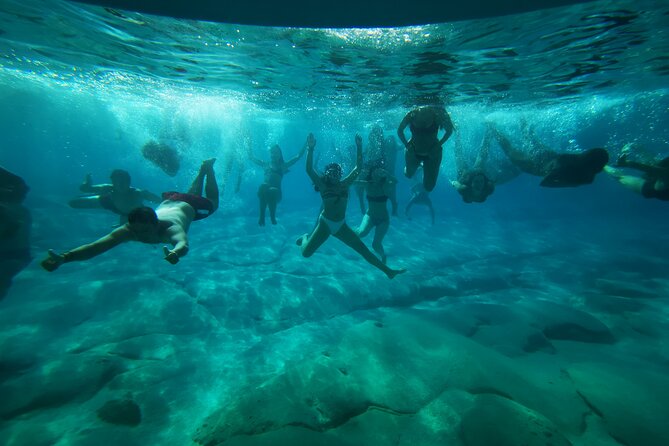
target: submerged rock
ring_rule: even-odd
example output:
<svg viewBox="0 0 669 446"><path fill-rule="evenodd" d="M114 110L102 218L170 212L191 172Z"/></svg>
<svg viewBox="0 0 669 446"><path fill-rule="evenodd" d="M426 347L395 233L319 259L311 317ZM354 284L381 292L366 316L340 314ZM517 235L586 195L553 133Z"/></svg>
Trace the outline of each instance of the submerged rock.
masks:
<svg viewBox="0 0 669 446"><path fill-rule="evenodd" d="M18 176L0 167L0 300L5 296L13 278L17 274L31 262L30 247L30 230L32 221L30 212L22 203L29 189L24 180Z"/></svg>
<svg viewBox="0 0 669 446"><path fill-rule="evenodd" d="M133 426L138 426L141 422L141 410L137 403L130 399L117 399L107 401L97 412L97 416L102 420L111 424Z"/></svg>
<svg viewBox="0 0 669 446"><path fill-rule="evenodd" d="M162 170L168 175L174 177L178 173L180 166L180 161L178 153L176 149L166 144L151 140L142 146L142 154L144 157Z"/></svg>

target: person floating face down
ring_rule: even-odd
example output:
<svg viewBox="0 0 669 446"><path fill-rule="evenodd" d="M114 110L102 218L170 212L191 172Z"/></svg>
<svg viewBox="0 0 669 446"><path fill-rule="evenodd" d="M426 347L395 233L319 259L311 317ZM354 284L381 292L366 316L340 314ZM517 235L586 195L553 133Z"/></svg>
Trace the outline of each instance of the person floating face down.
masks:
<svg viewBox="0 0 669 446"><path fill-rule="evenodd" d="M311 234L305 234L297 239L296 243L300 248L303 257L311 257L322 244L332 235L340 240L360 254L365 260L382 271L391 279L406 270L399 270L391 269L370 251L355 232L346 224L345 217L348 200L348 190L359 174L362 164L362 139L359 134L355 136L356 150L356 167L344 178L341 166L336 163L328 164L322 177L315 171L313 165L313 154L316 144L316 140L313 134L309 134L307 140L307 150L306 171L322 198L322 211L316 225Z"/></svg>
<svg viewBox="0 0 669 446"><path fill-rule="evenodd" d="M306 143L297 155L288 161L284 161L283 155L280 147L276 144L270 148L270 161L268 162L256 158L249 147L249 156L250 160L264 169L264 181L260 186L258 190L259 206L260 211L259 218L259 226L265 226L265 219L266 209L269 209L271 223L276 226L276 212L277 206L282 198L282 192L281 185L283 177L289 170L289 168L299 161L306 151Z"/></svg>
<svg viewBox="0 0 669 446"><path fill-rule="evenodd" d="M203 162L196 177L187 193L173 192L163 192L163 201L155 211L148 207L139 207L129 213L128 222L105 236L91 243L83 245L61 254L49 249L48 255L40 264L46 271L54 271L65 263L88 260L128 241L137 241L150 244L170 243L174 248L163 247L165 260L172 264L176 264L180 258L186 255L189 249L187 233L192 221L205 218L213 213L218 207L219 193L213 168L215 158ZM206 197L201 196L204 188Z"/></svg>
<svg viewBox="0 0 669 446"><path fill-rule="evenodd" d="M473 166L469 167L465 161L462 144L459 132L456 132L454 151L457 174L457 180L451 181L452 185L461 196L465 203L470 203L474 202L481 203L486 201L487 197L493 193L495 188L495 183L486 173L486 166L489 154L489 149L492 136L489 126L483 140L475 162Z"/></svg>
<svg viewBox="0 0 669 446"><path fill-rule="evenodd" d="M450 116L444 108L439 106L422 106L414 109L407 113L399 125L397 133L400 140L405 145L405 168L404 173L407 178L412 178L419 166L423 166L423 183L427 192L431 192L436 185L441 164L443 151L442 146L448 139L453 131L453 125ZM411 137L408 141L404 132L407 126L411 132ZM438 133L441 128L444 132L442 137L438 139Z"/></svg>
<svg viewBox="0 0 669 446"><path fill-rule="evenodd" d="M509 138L501 132L490 123L491 130L494 137L511 162L523 172L533 175L543 177L540 186L553 188L564 187L575 187L592 183L596 175L603 170L609 159L608 152L602 148L595 148L577 153L559 153L549 148L543 144L526 123L521 122L521 127L525 141L529 144L530 150L526 151L514 146Z"/></svg>

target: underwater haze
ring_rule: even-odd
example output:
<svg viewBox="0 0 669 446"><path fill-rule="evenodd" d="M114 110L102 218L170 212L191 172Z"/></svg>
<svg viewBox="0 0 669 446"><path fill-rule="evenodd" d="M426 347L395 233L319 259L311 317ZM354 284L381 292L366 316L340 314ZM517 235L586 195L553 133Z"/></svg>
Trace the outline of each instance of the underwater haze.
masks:
<svg viewBox="0 0 669 446"><path fill-rule="evenodd" d="M243 445L666 446L669 442L669 206L665 199L647 198L620 183L615 165L621 154L656 163L669 157L669 3L660 0L596 1L505 16L401 28L309 29L239 25L171 18L59 0L0 0L0 166L23 179L30 189L23 203L0 204L0 252L4 289L0 290L0 444L9 446L122 445ZM388 266L408 270L391 280L333 236L312 257L304 258L295 240L314 228L322 204L301 158L284 176L276 224L259 225L258 192L264 173L247 155L269 161L271 145L279 144L286 160L299 154L310 132L316 137L317 170L337 161L347 173L355 166L351 150L357 133L365 146L377 126L400 147L396 129L410 109L426 105L445 107L457 132L445 142L437 186L430 194L436 217L433 225L427 207L417 205L404 214L417 179L403 176L404 154L396 157L398 215L392 217L384 243ZM49 273L39 265L51 248L58 254L96 240L124 222L110 210L70 207L88 173L94 183L107 183L114 168L128 171L134 186L155 193L187 190L203 160L212 158L221 196L218 211L189 227L190 251L175 266L165 261L161 244L126 243L87 261L68 263ZM578 154L593 148L607 149L611 168L580 187L548 188L514 165L499 144L491 143L487 170L498 184L484 203L465 203L450 182L457 179L456 139L472 166L491 124L534 155L521 138L528 127L543 143L560 154ZM364 214L352 187L345 221L354 229ZM150 156L147 147L164 148L171 158ZM362 240L371 248L373 235Z"/></svg>

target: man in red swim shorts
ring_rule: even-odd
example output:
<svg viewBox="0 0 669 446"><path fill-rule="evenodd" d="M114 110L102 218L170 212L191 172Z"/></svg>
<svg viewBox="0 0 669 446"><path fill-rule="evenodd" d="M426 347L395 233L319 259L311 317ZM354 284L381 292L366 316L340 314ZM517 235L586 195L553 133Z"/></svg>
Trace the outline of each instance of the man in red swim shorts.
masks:
<svg viewBox="0 0 669 446"><path fill-rule="evenodd" d="M219 193L213 168L215 159L204 160L188 193L170 192L163 193L163 201L155 211L148 207L135 208L128 216L128 222L105 236L89 244L83 245L61 254L49 249L48 257L41 262L42 267L48 271L54 271L64 263L87 260L103 253L124 242L135 241L152 244L169 243L174 248L164 247L165 260L175 265L188 251L188 240L187 233L192 221L205 218L213 213L218 207ZM206 197L202 196L203 188Z"/></svg>

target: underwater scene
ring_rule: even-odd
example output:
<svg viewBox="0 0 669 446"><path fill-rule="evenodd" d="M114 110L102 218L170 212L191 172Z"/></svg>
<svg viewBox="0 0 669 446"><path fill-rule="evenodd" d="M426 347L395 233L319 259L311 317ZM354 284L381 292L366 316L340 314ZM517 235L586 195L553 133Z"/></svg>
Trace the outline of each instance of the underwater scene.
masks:
<svg viewBox="0 0 669 446"><path fill-rule="evenodd" d="M61 0L1 0L0 15L0 444L10 446L188 445L667 446L669 436L669 2L657 0L593 1L492 17L390 28L298 28L230 24L163 16Z"/></svg>

